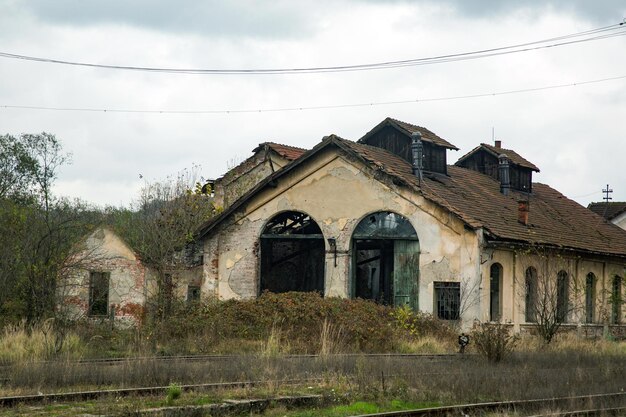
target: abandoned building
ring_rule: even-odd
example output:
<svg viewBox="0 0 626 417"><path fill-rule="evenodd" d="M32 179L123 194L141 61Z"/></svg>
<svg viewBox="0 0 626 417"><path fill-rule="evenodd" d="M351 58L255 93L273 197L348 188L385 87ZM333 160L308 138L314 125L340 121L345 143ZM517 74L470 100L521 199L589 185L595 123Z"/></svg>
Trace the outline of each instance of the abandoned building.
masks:
<svg viewBox="0 0 626 417"><path fill-rule="evenodd" d="M260 145L251 157L215 183L215 193L225 210L200 229L197 236L203 248L202 297L254 298L264 291L316 291L325 296L358 297L392 305L406 305L448 320L461 320L466 328L476 321L512 323L518 332L537 320L537 306L546 291L554 291L554 308L559 321L594 330L610 324L613 332L624 332L623 281L626 271L626 232L544 184L531 181L539 168L512 150L504 149L500 142L479 145L452 165L447 164L447 152L459 148L425 128L387 118L355 142L330 134L310 151L269 142Z"/></svg>
<svg viewBox="0 0 626 417"><path fill-rule="evenodd" d="M57 309L67 317L75 319L89 318L103 320L114 319L119 322L134 324L142 320L147 301L156 294L156 272L145 264L131 246L108 227L99 227L83 239L78 245L77 250L67 264L67 272L57 284L59 301ZM200 299L201 275L201 267L190 267L168 271L165 275L164 280L177 284L171 286L172 297L190 302Z"/></svg>
<svg viewBox="0 0 626 417"><path fill-rule="evenodd" d="M595 213L603 217L608 221L612 223L625 230L626 230L626 202L595 202L588 205L588 208Z"/></svg>

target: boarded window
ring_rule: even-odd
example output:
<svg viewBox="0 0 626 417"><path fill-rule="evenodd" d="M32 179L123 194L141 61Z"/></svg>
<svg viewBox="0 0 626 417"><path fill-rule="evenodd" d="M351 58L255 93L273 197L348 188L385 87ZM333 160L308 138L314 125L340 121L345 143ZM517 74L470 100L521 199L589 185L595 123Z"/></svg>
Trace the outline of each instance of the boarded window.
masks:
<svg viewBox="0 0 626 417"><path fill-rule="evenodd" d="M529 323L533 323L537 321L537 297L538 289L537 271L534 267L530 267L526 269L525 276L525 321Z"/></svg>
<svg viewBox="0 0 626 417"><path fill-rule="evenodd" d="M622 292L622 278L616 275L612 280L611 291L611 301L610 299L611 307L611 323L616 324L621 323L621 307L623 303Z"/></svg>
<svg viewBox="0 0 626 417"><path fill-rule="evenodd" d="M498 263L494 263L490 269L490 321L496 322L500 320L502 315L501 310L501 295L502 279L502 275L503 267Z"/></svg>
<svg viewBox="0 0 626 417"><path fill-rule="evenodd" d="M88 314L91 316L104 316L108 314L109 296L109 290L110 272L96 272L92 271L90 274L89 297L89 310Z"/></svg>
<svg viewBox="0 0 626 417"><path fill-rule="evenodd" d="M556 316L557 322L562 323L568 322L567 321L569 309L569 277L566 271L560 271L557 276L557 289L556 297L557 295L556 306Z"/></svg>
<svg viewBox="0 0 626 417"><path fill-rule="evenodd" d="M585 290L585 323L593 323L595 319L595 309L596 287L596 278L593 273L589 273L586 277Z"/></svg>
<svg viewBox="0 0 626 417"><path fill-rule="evenodd" d="M291 211L278 214L268 222L261 236L261 265L260 290L279 293L291 291L299 291L324 293L324 275L325 243L321 230L315 221L308 215L304 213Z"/></svg>
<svg viewBox="0 0 626 417"><path fill-rule="evenodd" d="M407 305L415 310L418 310L419 264L419 243L415 230L407 219L395 213L389 212L378 212L369 215L359 222L353 234L353 296L358 298L371 299L384 304L393 305Z"/></svg>
<svg viewBox="0 0 626 417"><path fill-rule="evenodd" d="M437 318L445 320L458 320L460 317L460 282L434 282L435 300L435 307Z"/></svg>

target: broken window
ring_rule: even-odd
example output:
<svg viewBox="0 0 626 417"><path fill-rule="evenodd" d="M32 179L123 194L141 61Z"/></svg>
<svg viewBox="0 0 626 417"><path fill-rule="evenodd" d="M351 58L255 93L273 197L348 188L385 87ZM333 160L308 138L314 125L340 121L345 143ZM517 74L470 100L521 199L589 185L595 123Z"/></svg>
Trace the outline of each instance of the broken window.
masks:
<svg viewBox="0 0 626 417"><path fill-rule="evenodd" d="M354 270L352 291L354 297L376 300L381 303L391 305L407 305L416 310L418 309L419 257L419 242L414 228L406 218L395 213L389 212L378 212L366 216L356 227L353 236L353 254Z"/></svg>
<svg viewBox="0 0 626 417"><path fill-rule="evenodd" d="M611 324L619 324L621 321L621 307L623 303L622 294L622 278L617 275L613 277L611 288L612 286L611 295Z"/></svg>
<svg viewBox="0 0 626 417"><path fill-rule="evenodd" d="M557 322L562 323L566 322L568 314L569 308L569 277L566 271L560 271L557 276L557 289L556 316Z"/></svg>
<svg viewBox="0 0 626 417"><path fill-rule="evenodd" d="M592 273L588 273L586 277L585 294L585 319L586 323L593 323L594 321L596 290L596 276Z"/></svg>
<svg viewBox="0 0 626 417"><path fill-rule="evenodd" d="M201 295L200 287L196 285L188 285L187 292L187 303L192 304L190 303L196 302L200 300L200 293Z"/></svg>
<svg viewBox="0 0 626 417"><path fill-rule="evenodd" d="M502 267L499 263L495 263L491 265L490 272L490 321L496 322L500 320L501 316L501 298L502 276Z"/></svg>
<svg viewBox="0 0 626 417"><path fill-rule="evenodd" d="M538 289L537 271L534 267L530 267L526 269L525 276L525 321L529 323L533 323L537 321L536 308L537 310L537 297Z"/></svg>
<svg viewBox="0 0 626 417"><path fill-rule="evenodd" d="M435 309L437 317L444 320L458 320L460 317L460 282L434 282Z"/></svg>
<svg viewBox="0 0 626 417"><path fill-rule="evenodd" d="M88 314L91 316L105 316L108 314L109 296L109 290L110 272L98 272L92 271L90 273L89 296L89 309Z"/></svg>
<svg viewBox="0 0 626 417"><path fill-rule="evenodd" d="M293 291L318 292L324 294L324 277L325 243L321 230L315 221L308 215L301 212L290 211L281 213L273 217L266 225L261 236L261 265L260 290L279 293Z"/></svg>

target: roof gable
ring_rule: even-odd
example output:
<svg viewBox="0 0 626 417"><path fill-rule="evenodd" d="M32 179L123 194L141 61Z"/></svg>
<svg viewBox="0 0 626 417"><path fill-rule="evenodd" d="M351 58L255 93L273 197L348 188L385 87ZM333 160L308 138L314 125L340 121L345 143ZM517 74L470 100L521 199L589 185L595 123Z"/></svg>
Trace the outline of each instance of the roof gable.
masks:
<svg viewBox="0 0 626 417"><path fill-rule="evenodd" d="M285 158L290 161L292 161L298 158L307 151L306 149L287 145L270 142L265 142L258 145L253 151L253 153L263 150L268 149Z"/></svg>
<svg viewBox="0 0 626 417"><path fill-rule="evenodd" d="M481 142L481 144L466 154L459 158L455 165L461 166L463 162L478 152L486 152L492 155L496 158L503 154L507 156L511 163L537 172L541 172L538 167L524 158L516 152L510 149L501 148L487 144Z"/></svg>
<svg viewBox="0 0 626 417"><path fill-rule="evenodd" d="M601 216L608 220L611 220L623 213L626 213L626 202L593 202L588 205L588 209Z"/></svg>
<svg viewBox="0 0 626 417"><path fill-rule="evenodd" d="M412 172L412 165L402 158L383 149L343 139L335 135L326 137L312 149L280 170L269 176L212 221L201 228L198 234L200 238L205 236L216 226L244 205L259 192L293 170L306 161L315 158L318 153L330 146L334 146L379 173L388 176L397 185L408 187L432 202L446 209L471 227L484 229L488 240L544 245L581 251L626 257L626 231L604 220L545 184L534 183L534 193L528 194L513 190L506 196L500 193L500 183L489 176L472 170L456 166L448 166L448 175L425 173L422 182ZM518 223L518 203L522 199L530 203L529 225Z"/></svg>
<svg viewBox="0 0 626 417"><path fill-rule="evenodd" d="M388 117L380 123L358 140L359 143L365 143L369 138L373 136L379 131L385 127L389 126L393 127L409 137L415 132L419 131L421 133L423 141L432 143L435 145L449 149L458 150L458 148L444 139L440 137L431 131L425 128Z"/></svg>

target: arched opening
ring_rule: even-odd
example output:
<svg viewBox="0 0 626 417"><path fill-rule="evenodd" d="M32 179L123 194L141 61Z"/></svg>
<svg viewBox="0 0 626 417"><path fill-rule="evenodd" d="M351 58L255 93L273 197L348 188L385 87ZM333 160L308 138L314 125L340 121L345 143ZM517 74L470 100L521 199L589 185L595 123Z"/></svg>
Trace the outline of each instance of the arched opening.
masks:
<svg viewBox="0 0 626 417"><path fill-rule="evenodd" d="M302 212L288 211L276 215L267 223L260 238L261 259L260 292L267 290L276 293L295 291L311 292L316 291L324 294L324 271L325 247L323 235L319 226L310 216Z"/></svg>
<svg viewBox="0 0 626 417"><path fill-rule="evenodd" d="M497 263L491 264L490 273L490 321L495 322L499 321L502 318L501 305L502 271L503 271L501 264Z"/></svg>
<svg viewBox="0 0 626 417"><path fill-rule="evenodd" d="M534 267L530 267L526 269L525 276L525 321L528 323L533 323L537 321L537 303L538 289L537 271Z"/></svg>
<svg viewBox="0 0 626 417"><path fill-rule="evenodd" d="M566 271L560 270L557 276L556 301L556 316L557 322L562 323L567 322L567 318L569 310L569 277Z"/></svg>
<svg viewBox="0 0 626 417"><path fill-rule="evenodd" d="M352 239L353 257L353 278L352 293L354 297L372 299L385 304L394 305L408 305L417 311L418 305L419 254L419 242L415 230L408 220L402 216L392 212L377 212L367 216L359 222L355 229Z"/></svg>
<svg viewBox="0 0 626 417"><path fill-rule="evenodd" d="M595 310L596 288L596 278L594 274L590 272L586 275L585 290L585 322L589 324L593 323L595 320Z"/></svg>
<svg viewBox="0 0 626 417"><path fill-rule="evenodd" d="M622 278L616 274L613 278L611 287L611 324L621 324L621 307L623 303L622 292Z"/></svg>

